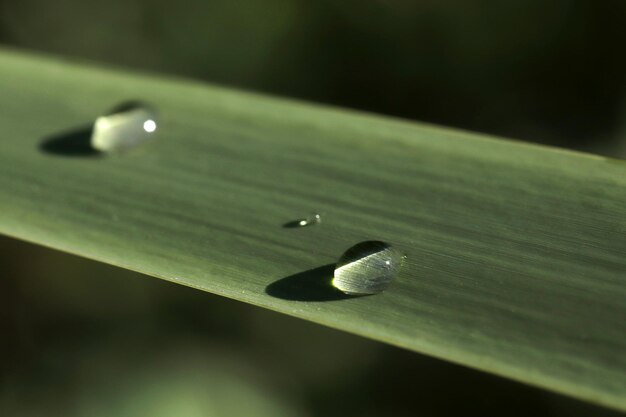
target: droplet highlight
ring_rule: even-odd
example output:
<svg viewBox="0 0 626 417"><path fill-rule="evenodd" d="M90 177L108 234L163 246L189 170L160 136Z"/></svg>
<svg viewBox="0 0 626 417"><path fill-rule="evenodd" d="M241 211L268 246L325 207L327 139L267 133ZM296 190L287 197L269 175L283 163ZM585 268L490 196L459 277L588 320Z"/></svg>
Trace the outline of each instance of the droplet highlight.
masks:
<svg viewBox="0 0 626 417"><path fill-rule="evenodd" d="M333 286L346 294L353 295L364 295L381 293L386 289L399 272L406 257L401 251L382 241L366 241L357 244L348 249L340 258L334 270Z"/></svg>
<svg viewBox="0 0 626 417"><path fill-rule="evenodd" d="M136 147L154 138L158 125L158 113L151 107L141 103L128 103L117 107L112 111L104 115L97 118L94 124L91 140L91 146L95 149L101 152L114 153L124 152Z"/></svg>

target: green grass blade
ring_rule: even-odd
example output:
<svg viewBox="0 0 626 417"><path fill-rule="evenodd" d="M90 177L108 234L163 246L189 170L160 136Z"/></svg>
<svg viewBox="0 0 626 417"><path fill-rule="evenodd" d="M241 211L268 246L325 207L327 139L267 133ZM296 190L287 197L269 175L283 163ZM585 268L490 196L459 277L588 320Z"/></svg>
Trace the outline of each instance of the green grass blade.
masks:
<svg viewBox="0 0 626 417"><path fill-rule="evenodd" d="M512 142L430 126L231 91L192 82L121 73L5 51L0 56L0 232L15 237L208 291L616 408L626 409L626 165L604 158ZM51 152L50 139L90 124L102 111L129 99L143 99L157 106L163 117L157 141L124 156L98 157ZM324 299L324 289L315 283L346 248L362 240L382 240L400 247L408 256L401 274L384 294L339 300ZM284 223L317 211L324 214L322 224L305 228L282 228ZM278 280L310 270L316 271L277 284Z"/></svg>

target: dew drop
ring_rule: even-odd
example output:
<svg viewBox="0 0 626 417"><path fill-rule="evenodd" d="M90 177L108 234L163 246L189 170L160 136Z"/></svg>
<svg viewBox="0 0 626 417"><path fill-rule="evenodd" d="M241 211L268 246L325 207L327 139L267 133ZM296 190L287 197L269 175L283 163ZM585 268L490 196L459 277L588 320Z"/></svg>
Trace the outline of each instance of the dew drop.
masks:
<svg viewBox="0 0 626 417"><path fill-rule="evenodd" d="M308 217L297 220L299 228L300 227L304 227L321 223L321 218L320 214L315 213Z"/></svg>
<svg viewBox="0 0 626 417"><path fill-rule="evenodd" d="M154 137L158 124L158 116L156 111L147 105L139 103L129 103L119 106L110 112L97 118L94 125L91 140L91 146L95 149L102 152L123 152L138 146Z"/></svg>
<svg viewBox="0 0 626 417"><path fill-rule="evenodd" d="M348 249L340 258L336 265L332 285L346 294L355 295L377 294L385 290L402 267L405 255L397 249L386 243L379 241L366 241L357 244Z"/></svg>
<svg viewBox="0 0 626 417"><path fill-rule="evenodd" d="M288 222L283 225L283 227L290 228L306 227L309 226L321 223L322 219L320 214L314 213L307 217Z"/></svg>

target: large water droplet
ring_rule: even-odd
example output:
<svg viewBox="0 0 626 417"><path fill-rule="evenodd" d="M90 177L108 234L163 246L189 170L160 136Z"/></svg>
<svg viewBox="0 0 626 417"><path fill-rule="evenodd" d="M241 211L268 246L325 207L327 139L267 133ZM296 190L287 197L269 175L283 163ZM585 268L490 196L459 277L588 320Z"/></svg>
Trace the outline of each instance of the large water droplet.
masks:
<svg viewBox="0 0 626 417"><path fill-rule="evenodd" d="M139 103L129 103L118 107L109 113L105 115L98 117L95 122L91 139L91 146L95 149L102 152L122 152L138 146L154 137L155 131L157 130L158 116L156 111L147 105Z"/></svg>
<svg viewBox="0 0 626 417"><path fill-rule="evenodd" d="M376 294L385 290L399 271L403 263L405 255L388 244L380 241L366 241L357 244L347 250L340 258L336 266L332 283L334 287L347 294L355 295Z"/></svg>

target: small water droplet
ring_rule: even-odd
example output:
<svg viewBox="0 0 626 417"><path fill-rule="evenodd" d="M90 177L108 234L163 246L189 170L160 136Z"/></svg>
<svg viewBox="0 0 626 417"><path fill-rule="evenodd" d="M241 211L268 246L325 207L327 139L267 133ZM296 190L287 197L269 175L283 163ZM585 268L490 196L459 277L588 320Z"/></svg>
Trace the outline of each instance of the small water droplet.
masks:
<svg viewBox="0 0 626 417"><path fill-rule="evenodd" d="M385 290L401 268L405 257L399 250L386 243L379 241L366 241L357 244L348 249L340 258L336 265L332 285L346 294L355 295L376 294Z"/></svg>
<svg viewBox="0 0 626 417"><path fill-rule="evenodd" d="M305 227L321 223L321 214L315 213L307 217L288 222L283 225L283 227L290 228Z"/></svg>
<svg viewBox="0 0 626 417"><path fill-rule="evenodd" d="M95 149L102 152L122 152L138 146L143 143L153 138L158 126L158 116L156 111L148 105L133 102L121 105L110 112L97 118L94 124L93 131L91 138L91 146Z"/></svg>
<svg viewBox="0 0 626 417"><path fill-rule="evenodd" d="M321 218L320 214L316 213L308 217L298 220L298 226L303 227L317 224L321 222Z"/></svg>

